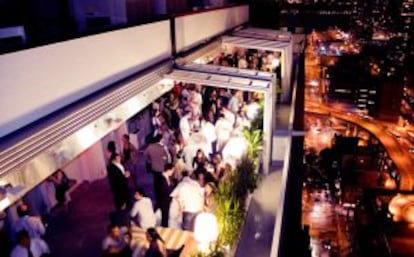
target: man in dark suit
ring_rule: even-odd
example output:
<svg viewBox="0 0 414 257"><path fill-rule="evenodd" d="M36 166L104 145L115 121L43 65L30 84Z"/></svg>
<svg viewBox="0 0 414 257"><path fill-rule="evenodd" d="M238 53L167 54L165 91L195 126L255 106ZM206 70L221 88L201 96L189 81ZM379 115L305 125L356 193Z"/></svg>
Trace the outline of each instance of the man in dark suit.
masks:
<svg viewBox="0 0 414 257"><path fill-rule="evenodd" d="M161 221L161 225L164 227L168 227L169 214L169 210L171 202L171 197L170 195L176 185L173 182L172 178L174 171L174 165L170 163L169 163L165 165L165 169L160 179L159 190L159 207L161 211L162 218Z"/></svg>
<svg viewBox="0 0 414 257"><path fill-rule="evenodd" d="M161 144L162 135L159 134L154 137L153 142L149 145L145 151L146 162L150 170L153 174L153 184L157 207L159 207L160 197L160 183L165 166L169 161L169 155L168 151L165 146Z"/></svg>
<svg viewBox="0 0 414 257"><path fill-rule="evenodd" d="M130 206L130 195L128 185L128 179L130 175L125 169L121 163L121 156L115 152L111 157L109 164L107 168L109 182L114 199L115 205L118 210L122 208L125 205Z"/></svg>

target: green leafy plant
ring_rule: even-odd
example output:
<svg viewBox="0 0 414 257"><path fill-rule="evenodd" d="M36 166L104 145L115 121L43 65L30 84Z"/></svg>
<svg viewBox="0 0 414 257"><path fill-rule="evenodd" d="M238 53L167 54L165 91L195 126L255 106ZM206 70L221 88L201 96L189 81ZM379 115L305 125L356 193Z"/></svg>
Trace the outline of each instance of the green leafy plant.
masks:
<svg viewBox="0 0 414 257"><path fill-rule="evenodd" d="M241 231L243 225L246 212L245 204L247 196L257 187L258 179L258 175L255 171L255 166L254 161L246 156L245 155L237 166L235 171L232 171L228 178L220 183L216 195L217 208L216 209L216 215L219 227L219 242L224 245L234 246L237 241L238 241Z"/></svg>
<svg viewBox="0 0 414 257"><path fill-rule="evenodd" d="M226 252L224 248L220 246L222 245L221 244L217 243L213 245L212 246L208 253L200 252L195 253L190 256L192 257L224 257L226 256Z"/></svg>
<svg viewBox="0 0 414 257"><path fill-rule="evenodd" d="M246 214L246 200L249 194L255 190L259 181L259 176L257 172L263 147L262 131L259 129L244 130L244 136L248 145L248 149L246 155L242 157L235 170L231 171L224 181L220 182L215 198L217 205L215 213L217 218L219 230L219 237L213 248L207 253L199 252L191 257L222 257L227 256L226 251L226 245L230 248L234 247L239 239Z"/></svg>
<svg viewBox="0 0 414 257"><path fill-rule="evenodd" d="M247 143L247 152L246 154L249 159L253 160L253 161L257 169L259 164L262 151L263 151L263 135L261 130L255 129L247 129L242 133L244 133L244 137Z"/></svg>
<svg viewBox="0 0 414 257"><path fill-rule="evenodd" d="M240 204L239 199L237 199L233 194L229 197L223 196L219 196L217 200L216 216L217 218L219 229L219 244L224 245L234 246L238 239L240 234L243 223L245 212L244 207ZM222 183L219 187L219 193L222 192L228 193L228 190L220 190L220 187L226 187L229 185L226 183Z"/></svg>
<svg viewBox="0 0 414 257"><path fill-rule="evenodd" d="M242 205L245 201L249 193L252 193L257 187L259 176L256 171L257 165L257 158L255 159L249 158L248 156L244 156L237 165L235 174L233 180L233 193L235 198L239 200Z"/></svg>
<svg viewBox="0 0 414 257"><path fill-rule="evenodd" d="M251 124L251 128L254 129L263 130L263 126L264 108L264 101L262 100L260 100L259 105L259 109L256 118L252 120Z"/></svg>

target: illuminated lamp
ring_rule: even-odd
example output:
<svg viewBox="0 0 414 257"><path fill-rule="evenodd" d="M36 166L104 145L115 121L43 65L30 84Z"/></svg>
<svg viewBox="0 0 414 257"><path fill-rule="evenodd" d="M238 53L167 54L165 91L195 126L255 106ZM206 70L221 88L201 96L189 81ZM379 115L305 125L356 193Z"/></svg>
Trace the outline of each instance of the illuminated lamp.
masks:
<svg viewBox="0 0 414 257"><path fill-rule="evenodd" d="M201 212L203 213L198 214L195 220L194 233L194 238L198 243L198 247L201 252L208 252L211 244L217 240L218 236L218 225L217 220L214 214L205 212Z"/></svg>
<svg viewBox="0 0 414 257"><path fill-rule="evenodd" d="M279 67L280 63L280 60L276 58L275 57L272 61L272 67L276 68Z"/></svg>
<svg viewBox="0 0 414 257"><path fill-rule="evenodd" d="M96 135L95 135L93 127L89 126L85 126L76 132L79 144L83 145L82 146L82 147L87 148L93 145L97 139Z"/></svg>

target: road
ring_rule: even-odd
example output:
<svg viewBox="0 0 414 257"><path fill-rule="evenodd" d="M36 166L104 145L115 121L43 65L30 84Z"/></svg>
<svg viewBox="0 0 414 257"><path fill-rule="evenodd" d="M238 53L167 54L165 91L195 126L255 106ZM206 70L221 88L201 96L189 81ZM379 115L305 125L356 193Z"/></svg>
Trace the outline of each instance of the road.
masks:
<svg viewBox="0 0 414 257"><path fill-rule="evenodd" d="M305 112L326 115L330 116L350 122L368 131L372 134L379 140L386 150L389 156L393 161L401 176L400 189L403 190L412 190L414 183L414 159L408 151L407 146L402 143L403 139L398 140L393 136L387 132L387 124L374 119L366 119L354 114L334 109L330 106L327 106L321 103L317 103L309 101L305 101Z"/></svg>

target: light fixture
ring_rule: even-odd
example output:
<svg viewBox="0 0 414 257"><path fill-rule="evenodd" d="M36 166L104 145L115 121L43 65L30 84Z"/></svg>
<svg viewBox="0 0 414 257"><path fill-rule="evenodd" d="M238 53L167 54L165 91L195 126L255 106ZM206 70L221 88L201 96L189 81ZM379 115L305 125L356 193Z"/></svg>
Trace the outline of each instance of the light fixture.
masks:
<svg viewBox="0 0 414 257"><path fill-rule="evenodd" d="M211 243L215 242L218 237L218 227L217 220L214 214L205 212L201 212L203 213L198 214L195 220L194 233L194 237L198 244L199 251L204 252L208 252L210 248Z"/></svg>
<svg viewBox="0 0 414 257"><path fill-rule="evenodd" d="M274 58L272 61L272 66L275 68L279 67L280 63L280 60L278 58Z"/></svg>

